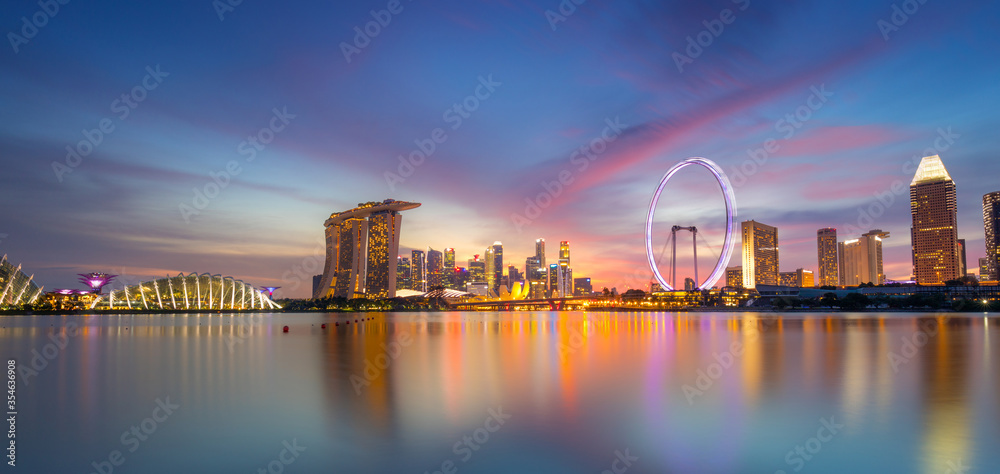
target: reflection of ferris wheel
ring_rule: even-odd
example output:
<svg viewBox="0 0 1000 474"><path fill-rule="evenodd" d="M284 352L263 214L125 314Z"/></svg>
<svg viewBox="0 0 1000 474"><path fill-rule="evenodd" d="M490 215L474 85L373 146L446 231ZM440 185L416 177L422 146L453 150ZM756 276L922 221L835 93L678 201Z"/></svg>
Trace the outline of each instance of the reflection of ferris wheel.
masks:
<svg viewBox="0 0 1000 474"><path fill-rule="evenodd" d="M673 286L667 283L659 271L657 263L654 259L652 248L652 226L655 209L663 189L669 180L680 170L691 165L699 165L712 172L719 184L725 197L727 222L726 233L722 253L712 273L703 283L698 284L697 267L697 229L693 227L673 226L671 236L673 243L673 250L671 260L673 285L676 279L676 231L681 230L688 230L692 232L693 243L695 255L695 280L698 289L711 289L724 273L733 252L733 229L737 211L735 197L728 179L723 170L712 161L704 158L696 157L682 161L666 172L652 198L647 216L645 231L645 245L648 262L654 276L659 284L666 290L674 290Z"/></svg>

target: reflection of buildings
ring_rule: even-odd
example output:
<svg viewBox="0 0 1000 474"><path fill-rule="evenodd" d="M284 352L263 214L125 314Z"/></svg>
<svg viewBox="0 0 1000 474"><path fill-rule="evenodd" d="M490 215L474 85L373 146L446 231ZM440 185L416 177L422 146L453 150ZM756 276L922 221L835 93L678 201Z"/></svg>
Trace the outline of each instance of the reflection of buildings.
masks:
<svg viewBox="0 0 1000 474"><path fill-rule="evenodd" d="M911 183L910 188L911 213L912 217L911 238L915 279L920 284L930 284L941 283L959 278L960 257L958 247L956 187L938 155L923 158Z"/></svg>
<svg viewBox="0 0 1000 474"><path fill-rule="evenodd" d="M837 230L834 228L826 228L817 230L817 240L819 271L818 270L819 286L837 286L839 282L838 271L838 255Z"/></svg>
<svg viewBox="0 0 1000 474"><path fill-rule="evenodd" d="M752 220L742 222L743 287L751 289L755 288L757 284L778 285L778 277L779 260L778 249L778 229Z"/></svg>
<svg viewBox="0 0 1000 474"><path fill-rule="evenodd" d="M388 199L381 202L369 202L350 210L334 214L325 222L327 253L324 271L314 297L319 298L333 296L350 298L358 296L381 297L395 296L397 269L392 266L392 256L398 253L402 217L399 212L417 207L421 204Z"/></svg>
<svg viewBox="0 0 1000 474"><path fill-rule="evenodd" d="M865 234L859 239L848 240L839 244L840 262L840 286L856 286L862 283L873 283L879 286L885 282L885 277L883 267L883 239L889 237L889 233L876 229Z"/></svg>

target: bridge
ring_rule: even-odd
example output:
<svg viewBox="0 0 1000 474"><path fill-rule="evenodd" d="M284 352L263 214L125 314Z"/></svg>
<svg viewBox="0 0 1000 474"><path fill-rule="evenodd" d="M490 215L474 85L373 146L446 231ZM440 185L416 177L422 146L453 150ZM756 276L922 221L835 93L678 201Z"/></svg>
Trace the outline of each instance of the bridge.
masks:
<svg viewBox="0 0 1000 474"><path fill-rule="evenodd" d="M585 297L548 298L540 299L514 300L502 300L450 303L449 308L459 310L466 310L485 309L499 311L511 311L515 307L531 306L536 307L547 308L553 311L559 311L564 309L568 306L585 303L596 304L613 302L615 297L591 296Z"/></svg>

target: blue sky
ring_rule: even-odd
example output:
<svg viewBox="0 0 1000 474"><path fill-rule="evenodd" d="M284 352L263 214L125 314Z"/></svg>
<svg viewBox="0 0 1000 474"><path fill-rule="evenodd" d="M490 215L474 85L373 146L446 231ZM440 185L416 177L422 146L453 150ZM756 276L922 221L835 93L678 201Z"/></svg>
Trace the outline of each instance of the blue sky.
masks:
<svg viewBox="0 0 1000 474"><path fill-rule="evenodd" d="M221 13L207 1L118 2L102 7L70 1L51 16L36 2L5 2L0 8L0 28L8 39L0 55L0 155L5 171L0 177L0 248L48 288L77 287L74 273L105 270L131 280L194 271L236 276L256 285L282 286L279 296L306 296L326 216L362 202L390 198L424 203L404 214L403 249L455 247L460 263L500 239L508 261L521 267L536 238L571 241L575 275L593 277L597 286L646 286L642 229L650 196L666 169L689 156L716 160L736 183L740 217L779 226L782 270L816 269L816 228L861 229L887 229L886 269L891 278L909 277L909 205L901 194L870 222L858 216L897 182L910 183L903 165L935 146L959 187L960 235L969 241L970 268L984 252L981 195L1000 189L999 82L1000 7L991 2L925 2L903 21L892 1L796 2L729 1L683 2L586 2L571 11L557 1L412 1L304 2L246 1ZM706 238L698 267L707 275L724 237L722 198L709 173L686 169L669 185L657 211L656 239L665 239L670 224L698 225ZM435 135L444 139L404 178L399 163ZM773 149L749 177L739 170L771 138ZM552 200L528 224L517 218L543 192ZM210 193L227 165L235 171L212 199L199 201L195 189ZM593 146L595 151L584 169L575 151ZM250 135L269 140L249 155ZM67 146L91 153L67 160ZM809 115L790 129L787 114ZM356 42L356 28L378 34ZM121 94L134 95L126 117ZM828 92L824 102L810 98L817 89ZM24 29L23 17L45 26ZM679 262L689 267L688 242ZM569 183L555 191L561 171ZM358 48L345 59L344 43Z"/></svg>

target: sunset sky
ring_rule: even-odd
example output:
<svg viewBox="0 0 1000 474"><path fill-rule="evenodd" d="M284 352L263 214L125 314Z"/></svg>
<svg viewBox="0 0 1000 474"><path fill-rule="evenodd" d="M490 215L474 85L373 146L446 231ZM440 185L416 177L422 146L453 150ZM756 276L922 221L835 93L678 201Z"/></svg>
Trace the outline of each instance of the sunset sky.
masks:
<svg viewBox="0 0 1000 474"><path fill-rule="evenodd" d="M884 257L888 277L904 279L911 275L908 191L892 194L894 182L908 186L920 156L939 153L958 187L960 236L969 240L969 266L974 270L984 251L981 197L1000 188L1000 35L1000 4L980 1L928 1L905 17L888 1L794 2L733 1L675 2L591 0L580 5L555 0L286 2L247 0L236 6L205 0L122 2L104 8L71 1L50 16L35 2L2 2L0 27L8 40L0 54L0 197L0 250L48 289L79 287L75 273L104 270L130 282L182 272L229 274L253 284L282 286L276 297L306 297L322 260L323 221L332 213L386 197L423 204L403 214L402 250L455 247L460 265L495 241L503 241L506 261L521 267L541 236L554 256L560 240L571 241L574 276L591 276L596 287L648 286L642 232L650 197L666 169L687 157L704 156L722 165L734 183L740 220L751 219L779 227L781 270L816 269L816 229L837 226L842 241L875 227L891 232ZM724 228L723 201L712 176L703 170L687 169L669 184L657 212L657 253L671 225L697 225L706 238L699 248L700 275L707 275L720 251ZM552 199L530 222L513 217L544 192ZM411 170L399 161L434 139L434 151ZM877 202L877 193L889 205L870 220L858 213ZM748 155L772 139L771 150L758 166ZM691 242L686 234L678 247L687 271ZM573 153L593 143L597 152L584 161ZM247 142L250 135L274 139L256 148ZM214 199L201 199L195 191L211 193L224 182ZM568 184L548 192L561 175Z"/></svg>

